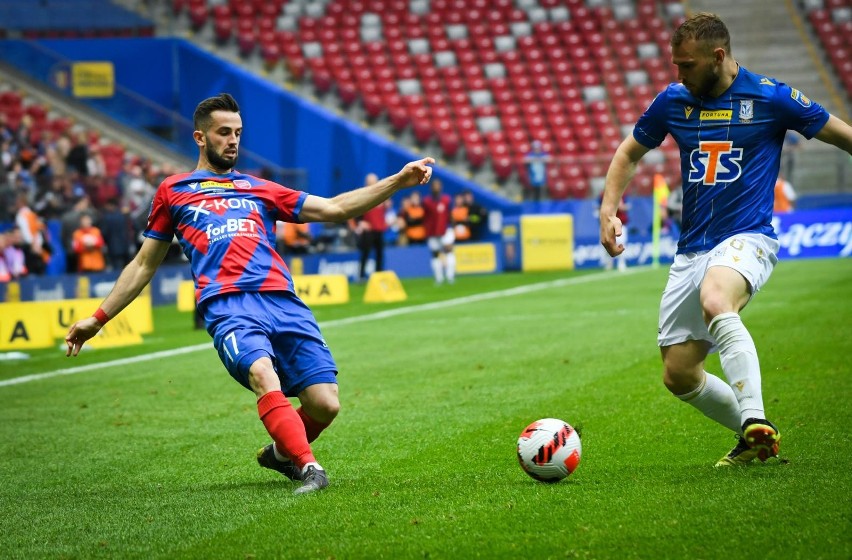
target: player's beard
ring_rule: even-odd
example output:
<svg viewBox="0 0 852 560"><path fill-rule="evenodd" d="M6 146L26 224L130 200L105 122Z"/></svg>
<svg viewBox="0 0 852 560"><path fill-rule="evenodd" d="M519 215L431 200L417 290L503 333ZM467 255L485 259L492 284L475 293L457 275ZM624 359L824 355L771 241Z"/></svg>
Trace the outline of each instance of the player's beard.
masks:
<svg viewBox="0 0 852 560"><path fill-rule="evenodd" d="M213 168L226 171L233 168L237 159L237 154L231 157L225 156L216 152L209 143L205 147L205 156Z"/></svg>
<svg viewBox="0 0 852 560"><path fill-rule="evenodd" d="M714 72L714 69L710 68L706 74L701 79L700 83L694 85L690 92L696 97L702 97L708 94L716 86L720 79L720 74Z"/></svg>

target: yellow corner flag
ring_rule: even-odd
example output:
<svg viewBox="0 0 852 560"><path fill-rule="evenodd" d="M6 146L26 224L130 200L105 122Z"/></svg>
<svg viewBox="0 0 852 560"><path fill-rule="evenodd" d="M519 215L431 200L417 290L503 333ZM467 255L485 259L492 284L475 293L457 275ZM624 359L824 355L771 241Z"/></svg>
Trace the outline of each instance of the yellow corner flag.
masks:
<svg viewBox="0 0 852 560"><path fill-rule="evenodd" d="M392 271L382 271L373 273L369 279L366 288L363 301L366 303L387 303L403 301L407 300L407 295L397 275Z"/></svg>

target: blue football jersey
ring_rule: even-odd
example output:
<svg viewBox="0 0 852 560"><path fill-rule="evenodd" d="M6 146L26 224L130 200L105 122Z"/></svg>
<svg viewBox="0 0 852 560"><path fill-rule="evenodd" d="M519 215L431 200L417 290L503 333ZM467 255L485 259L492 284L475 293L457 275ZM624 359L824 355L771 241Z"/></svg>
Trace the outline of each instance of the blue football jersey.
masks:
<svg viewBox="0 0 852 560"><path fill-rule="evenodd" d="M776 237L771 225L775 182L778 176L781 152L785 134L788 129L797 131L809 139L820 131L829 118L828 112L796 89L773 79L751 73L740 65L738 74L727 91L717 98L693 96L682 84L671 84L658 95L638 121L633 132L634 138L649 149L659 146L667 134L672 135L680 150L683 185L682 231L678 244L678 253L709 250L727 237L746 232Z"/></svg>

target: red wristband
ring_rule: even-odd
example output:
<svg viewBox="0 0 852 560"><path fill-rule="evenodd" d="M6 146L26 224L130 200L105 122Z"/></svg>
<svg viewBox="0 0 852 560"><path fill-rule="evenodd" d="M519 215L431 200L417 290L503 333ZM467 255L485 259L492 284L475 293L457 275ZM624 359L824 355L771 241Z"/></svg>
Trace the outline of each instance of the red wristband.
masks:
<svg viewBox="0 0 852 560"><path fill-rule="evenodd" d="M108 315L99 307L93 315L93 316L102 326L106 324L110 319Z"/></svg>

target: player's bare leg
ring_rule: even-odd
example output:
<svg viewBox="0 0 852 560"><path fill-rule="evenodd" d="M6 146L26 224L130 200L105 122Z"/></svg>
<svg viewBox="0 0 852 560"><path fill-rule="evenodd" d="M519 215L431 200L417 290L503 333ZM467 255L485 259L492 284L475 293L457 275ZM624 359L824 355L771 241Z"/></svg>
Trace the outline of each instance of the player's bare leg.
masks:
<svg viewBox="0 0 852 560"><path fill-rule="evenodd" d="M338 387L337 383L319 383L306 387L298 396L301 406L297 411L305 427L308 442L313 442L331 423L339 413L340 407Z"/></svg>

